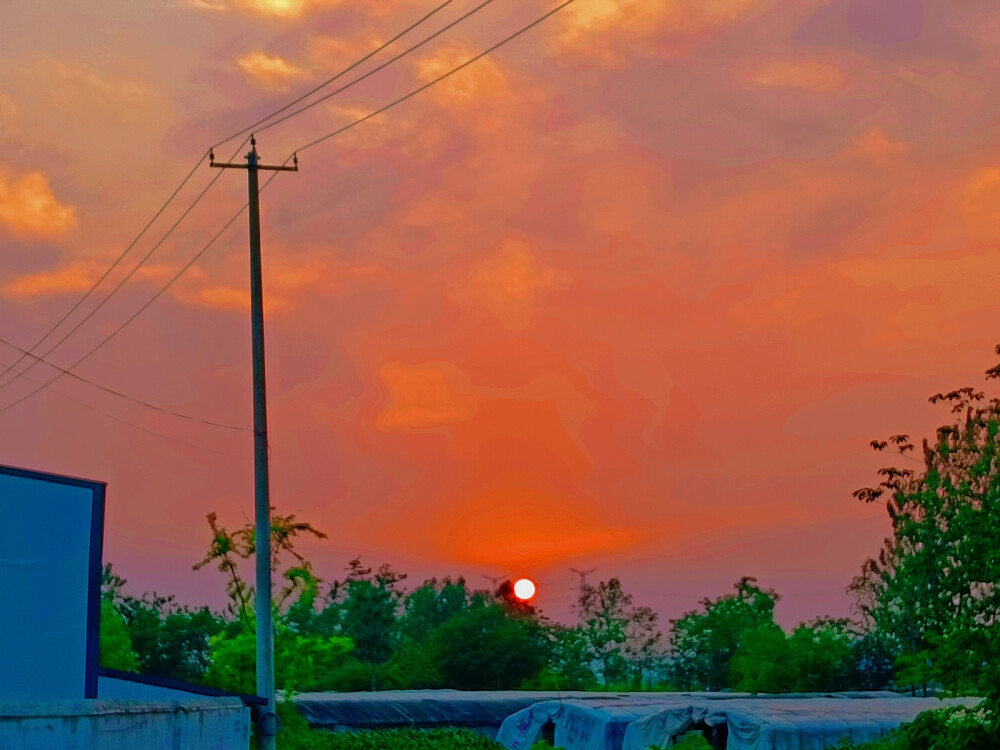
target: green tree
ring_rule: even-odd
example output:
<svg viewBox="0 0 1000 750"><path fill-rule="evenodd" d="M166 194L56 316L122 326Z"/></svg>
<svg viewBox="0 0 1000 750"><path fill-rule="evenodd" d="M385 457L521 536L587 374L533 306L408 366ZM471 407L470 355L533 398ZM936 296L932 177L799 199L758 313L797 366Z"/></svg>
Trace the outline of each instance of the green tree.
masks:
<svg viewBox="0 0 1000 750"><path fill-rule="evenodd" d="M1000 551L996 543L1000 520L1000 400L968 387L930 397L930 402L949 404L956 421L939 427L933 444L924 439L922 462L908 455L914 448L906 434L870 443L879 452L893 445L900 457L912 461L914 468L887 467L880 470L881 484L856 491L854 496L868 503L884 500L893 527L878 556L867 561L852 585L859 610L868 628L881 634L897 653L898 681L911 684L936 683L959 692L990 690L993 684L986 678L1000 663L1000 640L997 636L1000 603ZM988 380L1000 378L1000 364L986 372Z"/></svg>
<svg viewBox="0 0 1000 750"><path fill-rule="evenodd" d="M845 620L822 618L799 626L789 636L775 623L767 623L744 634L730 663L730 685L738 691L770 693L793 692L823 692L847 690L853 686L854 666L852 650L853 636Z"/></svg>
<svg viewBox="0 0 1000 750"><path fill-rule="evenodd" d="M654 667L659 655L661 635L657 628L657 615L647 607L635 607L631 595L625 592L618 577L600 583L596 586L585 585L581 588L577 608L580 621L580 632L589 649L590 660L597 663L602 682L606 686L629 683L634 687L641 687L644 670Z"/></svg>
<svg viewBox="0 0 1000 750"><path fill-rule="evenodd" d="M760 629L774 626L773 609L780 597L773 589L757 587L755 578L743 577L734 585L735 593L713 600L705 598L702 603L702 609L691 611L671 621L672 627L668 652L668 674L671 682L681 690L720 690L730 686L730 662L747 634Z"/></svg>
<svg viewBox="0 0 1000 750"><path fill-rule="evenodd" d="M114 573L110 564L104 568L102 583L102 639L107 637L108 660L114 652L118 668L149 675L167 677L196 683L202 679L210 663L210 638L224 629L224 622L205 608L180 607L171 595L166 597L145 593L139 597L125 593L126 580ZM129 646L135 657L134 663L125 650L124 636L118 630L118 620L123 623ZM105 620L110 628L105 637ZM108 661L105 666L114 666Z"/></svg>
<svg viewBox="0 0 1000 750"><path fill-rule="evenodd" d="M100 635L100 665L108 668L131 672L135 672L139 665L138 658L133 649L130 635L124 618L109 599L102 599L101 606Z"/></svg>
<svg viewBox="0 0 1000 750"><path fill-rule="evenodd" d="M387 563L375 570L363 566L359 558L354 558L347 566L348 575L343 582L336 582L332 585L327 609L333 608L338 611L340 632L354 641L356 657L369 666L371 679L371 690L377 690L378 668L387 662L394 653L398 635L398 618L402 604L403 593L398 584L407 576L396 571Z"/></svg>
<svg viewBox="0 0 1000 750"><path fill-rule="evenodd" d="M498 690L519 688L524 681L535 676L545 663L548 652L548 636L542 624L532 615L508 610L499 602L480 601L453 616L431 632L426 641L431 661L435 664L444 687L468 690Z"/></svg>

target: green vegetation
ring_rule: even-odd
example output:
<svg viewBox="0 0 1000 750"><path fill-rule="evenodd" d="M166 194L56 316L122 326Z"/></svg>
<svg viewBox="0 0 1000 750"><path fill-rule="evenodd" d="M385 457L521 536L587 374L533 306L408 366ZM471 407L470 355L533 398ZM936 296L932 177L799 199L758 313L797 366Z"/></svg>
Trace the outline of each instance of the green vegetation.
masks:
<svg viewBox="0 0 1000 750"><path fill-rule="evenodd" d="M282 727L277 744L278 750L502 750L503 746L472 730L457 728L419 730L415 729L402 729L337 732L310 729L301 714L290 703L278 703L278 712Z"/></svg>
<svg viewBox="0 0 1000 750"><path fill-rule="evenodd" d="M431 579L407 592L404 575L386 564L373 570L352 559L342 580L322 581L294 546L304 534L324 539L325 534L292 516L273 515L273 568L285 582L275 601L278 687L292 691L451 687L465 689L734 690L752 692L820 692L895 688L923 694L979 695L986 699L976 711L957 709L930 712L865 750L945 750L1000 746L1000 547L1000 400L968 387L930 398L951 406L955 421L938 429L935 441L923 441L923 460L916 459L907 434L871 443L877 451L891 447L913 467L880 469L881 484L853 493L864 502L884 501L893 526L878 555L866 562L851 587L857 602L857 622L820 618L786 631L773 621L779 594L748 576L736 581L734 590L672 620L665 639L652 609L637 606L616 577L581 589L575 626L558 625L514 598L509 581L494 591L471 590L463 579ZM101 659L105 666L254 692L253 588L240 574L255 552L252 525L226 530L212 513L208 518L212 536L207 555L195 568L213 565L225 576L230 605L221 613L179 606L171 597L126 594L125 580L106 567L102 600ZM379 747L487 747L469 735L400 732ZM289 747L367 747L372 734L332 735L306 732ZM286 740L302 722L295 713L286 726ZM999 364L986 372L989 379L1000 379Z"/></svg>

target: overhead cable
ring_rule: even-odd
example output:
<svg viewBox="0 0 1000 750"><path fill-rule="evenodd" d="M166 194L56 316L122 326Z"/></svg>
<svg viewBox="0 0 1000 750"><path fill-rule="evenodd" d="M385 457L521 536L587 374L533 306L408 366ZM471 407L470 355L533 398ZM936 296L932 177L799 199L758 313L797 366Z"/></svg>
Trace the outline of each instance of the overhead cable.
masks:
<svg viewBox="0 0 1000 750"><path fill-rule="evenodd" d="M444 80L480 59L517 38L574 2L576 0L567 0L485 50L429 82L394 100L388 104L297 149L295 153L303 151L340 134L406 101L419 93ZM218 239L236 220L247 208L249 204L244 204L208 242L149 300L98 344L71 365L61 371L51 380L16 400L0 408L0 414L25 401L59 379L95 353L135 319L154 302L202 256L211 248ZM279 173L274 171L260 189L262 193ZM286 165L293 160L294 154L286 158L282 165Z"/></svg>
<svg viewBox="0 0 1000 750"><path fill-rule="evenodd" d="M179 219L155 246L105 298L100 304L53 346L37 358L33 353L47 339L82 305L121 262L146 233L187 184L212 149L204 152L182 181L135 238L83 295L70 308L63 316L26 350L10 365L0 365L0 381L12 370L16 373L14 378L0 384L0 389L22 377L41 360L54 367L59 368L44 358L75 332L127 282L180 223ZM329 79L263 118L213 145L219 146L247 132L302 101L340 78L389 46L446 7L455 0L446 0L415 22ZM208 186L188 208L180 219L185 218L220 175L216 175ZM23 371L14 369L29 356L36 360ZM244 139L233 154L234 158L248 139Z"/></svg>
<svg viewBox="0 0 1000 750"><path fill-rule="evenodd" d="M445 73L384 106L352 122L298 148L295 152L302 152L344 132L398 105L456 73L520 36L574 2L576 0L567 0L540 17L485 50Z"/></svg>
<svg viewBox="0 0 1000 750"><path fill-rule="evenodd" d="M255 133L261 133L298 115L308 110L363 81L428 43L467 19L493 2L495 0L486 0L432 34L400 53L347 84L317 99L302 107L256 129Z"/></svg>
<svg viewBox="0 0 1000 750"><path fill-rule="evenodd" d="M241 427L199 418L163 407L131 396L115 389L103 385L46 361L47 364L69 377L115 396L155 411L167 414L190 421L210 426L231 430L245 432L253 432L250 428ZM32 358L39 362L44 361L36 355L31 354L0 336L0 343L24 355ZM29 377L23 372L11 367L14 371L32 381L38 383Z"/></svg>
<svg viewBox="0 0 1000 750"><path fill-rule="evenodd" d="M214 144L212 148L217 147L241 135L251 132L275 116L298 104L348 73L388 47L453 2L455 0L446 0L405 29L394 36L338 73L299 97L252 124Z"/></svg>

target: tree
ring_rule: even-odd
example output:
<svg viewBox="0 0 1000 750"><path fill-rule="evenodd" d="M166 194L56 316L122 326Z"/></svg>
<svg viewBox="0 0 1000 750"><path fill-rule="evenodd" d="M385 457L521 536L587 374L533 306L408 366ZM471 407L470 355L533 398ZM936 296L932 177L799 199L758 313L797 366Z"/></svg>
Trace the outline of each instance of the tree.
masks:
<svg viewBox="0 0 1000 750"><path fill-rule="evenodd" d="M114 658L118 668L155 676L167 677L196 683L202 679L210 663L210 638L224 629L224 623L206 608L179 607L172 596L162 597L155 592L137 597L124 593L127 580L114 573L110 564L105 566L102 585L102 649L108 650L105 666L114 667L110 660ZM125 635L135 660L130 659L125 649ZM124 624L125 634L116 631L118 619ZM109 624L105 630L105 618Z"/></svg>
<svg viewBox="0 0 1000 750"><path fill-rule="evenodd" d="M810 623L801 624L788 636L776 623L767 623L744 634L730 663L730 685L737 691L770 693L793 692L828 692L851 689L854 676L852 649L853 637L845 620L821 618Z"/></svg>
<svg viewBox="0 0 1000 750"><path fill-rule="evenodd" d="M601 678L605 686L629 682L636 687L641 687L643 672L653 666L658 658L661 635L657 628L657 615L647 607L633 607L632 596L624 591L618 578L612 578L595 586L585 585L581 588L578 609L581 621L580 632L588 646L591 659L598 663Z"/></svg>
<svg viewBox="0 0 1000 750"><path fill-rule="evenodd" d="M734 585L735 593L713 600L705 598L702 602L702 610L691 611L671 621L672 627L669 649L668 675L675 686L687 690L721 690L730 686L730 662L746 635L759 629L775 626L773 615L774 607L780 597L773 589L757 587L755 578L743 577Z"/></svg>
<svg viewBox="0 0 1000 750"><path fill-rule="evenodd" d="M427 639L428 652L444 686L466 690L501 690L518 689L524 681L536 675L545 663L548 649L547 633L535 617L505 610L501 603L480 600L457 614L431 632Z"/></svg>
<svg viewBox="0 0 1000 750"><path fill-rule="evenodd" d="M355 558L347 565L348 575L343 582L334 582L331 588L328 607L339 609L339 624L341 632L353 641L357 658L369 665L371 676L371 689L376 691L378 668L387 662L394 653L398 631L398 617L403 594L398 584L406 578L406 574L399 573L386 563L375 571L362 565L359 557Z"/></svg>
<svg viewBox="0 0 1000 750"><path fill-rule="evenodd" d="M915 462L920 468L885 467L878 472L884 478L877 487L857 490L853 496L867 503L884 499L892 528L877 558L868 559L852 585L858 609L868 628L881 634L897 653L898 680L911 684L934 682L961 692L994 689L987 675L1000 664L1000 620L1000 552L996 543L1000 523L1000 398L985 399L985 394L970 387L932 396L929 402L949 404L956 421L939 427L933 445L924 439L922 462L906 454L914 448L907 435L896 435L885 441L872 441L871 446L880 452L892 444L899 456ZM987 379L1000 379L1000 364L986 371Z"/></svg>
<svg viewBox="0 0 1000 750"><path fill-rule="evenodd" d="M101 606L100 635L100 665L107 668L133 672L137 670L139 665L138 658L132 647L132 643L124 617L115 608L112 602L107 599L102 599Z"/></svg>

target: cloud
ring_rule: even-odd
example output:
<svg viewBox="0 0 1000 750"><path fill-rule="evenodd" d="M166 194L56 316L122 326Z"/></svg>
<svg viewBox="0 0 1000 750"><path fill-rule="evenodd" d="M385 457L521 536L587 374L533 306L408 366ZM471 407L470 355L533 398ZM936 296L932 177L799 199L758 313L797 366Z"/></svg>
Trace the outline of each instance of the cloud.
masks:
<svg viewBox="0 0 1000 750"><path fill-rule="evenodd" d="M620 550L636 544L644 536L638 529L624 527L606 519L597 518L591 501L580 497L564 496L535 487L514 485L499 488L475 497L464 499L433 518L426 531L439 554L449 554L464 562L479 565L520 565L531 567Z"/></svg>
<svg viewBox="0 0 1000 750"><path fill-rule="evenodd" d="M820 93L836 91L844 87L847 79L844 73L834 65L818 61L800 60L798 61L774 61L759 65L746 74L745 79L750 84L767 88L798 88Z"/></svg>
<svg viewBox="0 0 1000 750"><path fill-rule="evenodd" d="M437 98L459 103L465 103L486 98L506 98L510 94L507 84L507 77L495 62L488 58L481 58L467 67L443 80L431 90ZM475 56L477 52L468 48L454 46L438 50L431 56L419 60L416 64L419 77L426 82L432 81Z"/></svg>
<svg viewBox="0 0 1000 750"><path fill-rule="evenodd" d="M864 156L878 159L902 153L908 149L907 144L901 141L892 139L878 126L872 126L853 138L845 148L842 153L849 156Z"/></svg>
<svg viewBox="0 0 1000 750"><path fill-rule="evenodd" d="M744 20L772 4L769 0L589 0L569 5L562 15L555 41L557 49L573 54L574 58L618 68L628 56L647 49L650 44L665 44L671 38L693 39L724 26Z"/></svg>
<svg viewBox="0 0 1000 750"><path fill-rule="evenodd" d="M530 321L538 295L543 292L564 289L571 283L571 277L557 268L540 264L530 243L517 239L508 239L503 241L495 254L479 262L468 274L464 280L452 287L450 297L459 304L473 304L483 307L507 326L513 328L523 328Z"/></svg>
<svg viewBox="0 0 1000 750"><path fill-rule="evenodd" d="M218 12L238 10L248 11L262 17L283 20L294 20L317 8L332 7L342 4L344 0L187 0L187 4L192 8L213 12Z"/></svg>
<svg viewBox="0 0 1000 750"><path fill-rule="evenodd" d="M90 66L76 63L68 63L57 60L50 60L33 67L31 71L45 80L50 94L67 103L86 101L93 107L94 99L121 104L137 104L152 94L153 90L145 83L126 77L110 76Z"/></svg>
<svg viewBox="0 0 1000 750"><path fill-rule="evenodd" d="M329 262L317 259L298 263L291 263L273 259L268 262L264 283L264 301L265 313L285 312L295 308L301 293L309 289L323 288L330 291L341 277L348 274L361 277L372 272L366 267L337 269ZM188 286L181 289L177 298L188 304L221 311L245 311L250 309L250 290L245 284L207 283L208 277L188 274Z"/></svg>
<svg viewBox="0 0 1000 750"><path fill-rule="evenodd" d="M18 234L27 235L52 236L60 234L75 226L76 222L74 207L60 202L53 193L50 187L48 178L40 172L32 171L14 179L0 175L0 222Z"/></svg>
<svg viewBox="0 0 1000 750"><path fill-rule="evenodd" d="M104 272L107 266L95 261L80 261L51 270L18 277L7 282L0 290L9 297L25 298L55 296L89 290ZM162 265L144 265L131 277L136 281L155 281L169 278L175 272L172 268Z"/></svg>
<svg viewBox="0 0 1000 750"><path fill-rule="evenodd" d="M386 363L379 369L379 378L389 394L389 403L375 418L375 427L380 430L419 430L453 425L471 418L476 413L476 397L469 393L469 385L463 373L450 363L424 363L420 364Z"/></svg>
<svg viewBox="0 0 1000 750"><path fill-rule="evenodd" d="M285 88L290 81L309 77L308 72L288 62L281 57L268 55L262 52L250 52L238 58L237 63L245 72L258 82L267 87L276 88Z"/></svg>

